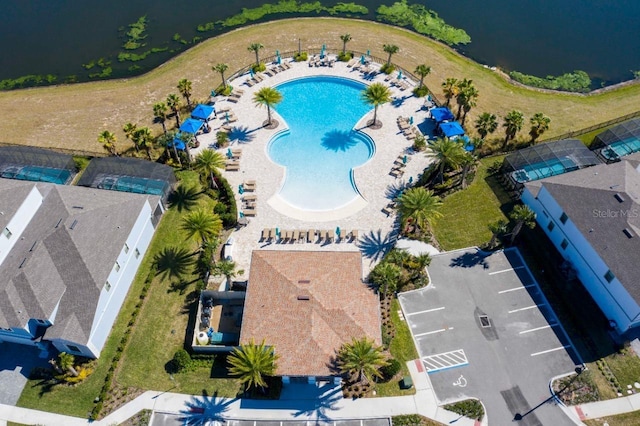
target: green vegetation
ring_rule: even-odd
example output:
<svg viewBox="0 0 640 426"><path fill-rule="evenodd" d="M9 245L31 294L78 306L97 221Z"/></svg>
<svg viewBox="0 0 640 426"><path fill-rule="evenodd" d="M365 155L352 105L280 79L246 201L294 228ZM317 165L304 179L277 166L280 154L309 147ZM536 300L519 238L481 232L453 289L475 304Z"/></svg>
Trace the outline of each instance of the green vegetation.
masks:
<svg viewBox="0 0 640 426"><path fill-rule="evenodd" d="M421 34L423 34L450 45L463 44L468 44L471 40L470 36L462 29L455 28L447 24L433 11L428 9L420 4L413 4L409 5L406 0L394 3L390 6L381 5L377 10L377 20L387 22L404 27L409 27Z"/></svg>
<svg viewBox="0 0 640 426"><path fill-rule="evenodd" d="M580 92L585 93L589 91L591 86L591 80L586 72L577 70L572 73L566 73L560 76L548 76L544 78L528 75L515 71L510 72L509 75L513 80L529 86L540 88L573 92Z"/></svg>
<svg viewBox="0 0 640 426"><path fill-rule="evenodd" d="M610 426L624 426L635 425L640 424L640 411L634 411L628 413L612 416L589 420L584 420L583 423L588 426L602 426L606 424Z"/></svg>
<svg viewBox="0 0 640 426"><path fill-rule="evenodd" d="M28 75L16 78L17 79L8 79L0 80L0 90L7 90L30 87L34 86L43 85L49 85L54 84L57 80L57 76L50 74L46 75Z"/></svg>
<svg viewBox="0 0 640 426"><path fill-rule="evenodd" d="M202 24L197 26L197 31L200 32L206 32L213 31L215 27L215 26L213 22L207 22L209 23Z"/></svg>
<svg viewBox="0 0 640 426"><path fill-rule="evenodd" d="M368 13L368 9L365 6L353 3L353 2L348 3L339 2L335 6L327 8L327 12L331 15L341 14L350 15L359 14L364 15Z"/></svg>
<svg viewBox="0 0 640 426"><path fill-rule="evenodd" d="M128 25L129 29L126 33L127 40L125 42L122 47L126 50L135 50L146 45L147 44L142 41L147 38L147 35L145 34L148 21L146 15L141 17L135 22Z"/></svg>
<svg viewBox="0 0 640 426"><path fill-rule="evenodd" d="M395 426L441 426L441 423L435 421L422 416L417 414L410 415L401 415L392 417L392 424Z"/></svg>
<svg viewBox="0 0 640 426"><path fill-rule="evenodd" d="M445 405L444 408L448 410L475 420L481 420L484 415L484 410L482 404L478 400L474 399L470 399L462 401L453 404Z"/></svg>

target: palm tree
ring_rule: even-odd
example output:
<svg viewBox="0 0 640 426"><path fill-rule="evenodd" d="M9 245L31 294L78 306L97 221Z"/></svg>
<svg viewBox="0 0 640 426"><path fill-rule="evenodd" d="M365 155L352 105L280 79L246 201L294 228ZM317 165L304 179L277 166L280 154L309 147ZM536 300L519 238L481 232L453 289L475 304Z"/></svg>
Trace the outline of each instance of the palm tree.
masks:
<svg viewBox="0 0 640 426"><path fill-rule="evenodd" d="M379 106L389 102L391 99L391 93L388 87L381 83L377 82L370 85L362 92L362 98L364 102L370 105L374 105L374 116L371 125L375 126L378 122L377 121L377 110Z"/></svg>
<svg viewBox="0 0 640 426"><path fill-rule="evenodd" d="M171 208L175 207L180 213L184 210L190 211L192 208L196 206L199 198L201 197L202 193L201 189L195 186L187 186L183 183L174 190L169 197L169 203Z"/></svg>
<svg viewBox="0 0 640 426"><path fill-rule="evenodd" d="M506 116L504 120L503 126L505 129L505 138L502 149L506 149L509 139L515 138L516 133L520 131L524 123L524 118L523 113L517 110L511 110Z"/></svg>
<svg viewBox="0 0 640 426"><path fill-rule="evenodd" d="M487 135L492 133L498 128L498 123L496 115L486 112L484 112L476 119L475 124L475 128L483 141Z"/></svg>
<svg viewBox="0 0 640 426"><path fill-rule="evenodd" d="M282 101L282 95L277 89L270 87L264 87L254 94L253 100L257 107L267 106L268 116L267 124L269 127L272 123L271 108Z"/></svg>
<svg viewBox="0 0 640 426"><path fill-rule="evenodd" d="M456 97L458 92L458 80L455 78L447 78L441 85L446 100L446 107L449 107L451 98Z"/></svg>
<svg viewBox="0 0 640 426"><path fill-rule="evenodd" d="M520 204L515 206L509 216L511 220L515 221L514 227L511 233L511 239L510 243L512 244L517 236L525 225L532 230L535 226L536 222L536 215L534 211L527 205Z"/></svg>
<svg viewBox="0 0 640 426"><path fill-rule="evenodd" d="M366 338L357 339L353 338L351 342L343 344L340 348L337 355L337 362L340 372L349 376L350 380L357 383L366 384L371 382L375 377L381 378L380 368L385 366L389 363L380 346L376 346L373 340Z"/></svg>
<svg viewBox="0 0 640 426"><path fill-rule="evenodd" d="M352 40L352 36L348 33L347 34L341 35L340 38L343 43L343 45L342 54L345 55L346 53L346 46L348 42Z"/></svg>
<svg viewBox="0 0 640 426"><path fill-rule="evenodd" d="M276 371L278 355L275 354L274 348L266 345L264 341L257 345L252 341L248 344L243 344L235 348L228 357L227 360L230 365L229 372L232 376L237 376L238 380L244 385L245 391L257 387L263 389L268 386L265 378L274 375Z"/></svg>
<svg viewBox="0 0 640 426"><path fill-rule="evenodd" d="M74 355L65 352L61 352L58 357L59 361L59 367L64 371L68 371L72 376L76 377L79 375L77 371L74 367L75 359Z"/></svg>
<svg viewBox="0 0 640 426"><path fill-rule="evenodd" d="M500 235L505 234L508 229L507 224L508 226L507 220L502 219L488 225L489 229L492 233L492 237L489 243L489 247L490 249L494 248Z"/></svg>
<svg viewBox="0 0 640 426"><path fill-rule="evenodd" d="M98 138L98 142L102 144L103 147L110 155L117 156L116 143L116 138L115 134L107 130L105 130L99 134Z"/></svg>
<svg viewBox="0 0 640 426"><path fill-rule="evenodd" d="M463 113L461 123L462 126L464 126L466 119L467 115L471 109L477 105L477 100L479 96L478 90L472 85L471 85L464 89L464 100L462 105Z"/></svg>
<svg viewBox="0 0 640 426"><path fill-rule="evenodd" d="M225 160L223 155L216 151L209 149L204 149L196 156L194 165L197 170L206 175L210 178L212 187L216 187L215 181L214 174L215 169L223 169L225 166Z"/></svg>
<svg viewBox="0 0 640 426"><path fill-rule="evenodd" d="M549 129L551 120L549 117L544 114L539 112L534 114L530 120L531 128L529 133L531 137L531 143L534 144L537 138L542 135L545 131Z"/></svg>
<svg viewBox="0 0 640 426"><path fill-rule="evenodd" d="M398 204L397 208L400 214L403 227L405 227L411 222L421 229L426 229L434 223L438 219L443 216L438 210L442 204L440 198L434 195L432 191L428 190L423 187L413 187L403 192L397 200Z"/></svg>
<svg viewBox="0 0 640 426"><path fill-rule="evenodd" d="M190 213L183 218L182 229L187 232L188 238L194 238L200 241L202 247L209 241L217 237L222 228L222 222L218 215L204 210L197 210Z"/></svg>
<svg viewBox="0 0 640 426"><path fill-rule="evenodd" d="M227 86L226 81L224 75L224 73L228 70L229 66L228 64L224 63L219 63L212 67L213 72L214 71L220 73L222 80L223 90L225 90L226 92Z"/></svg>
<svg viewBox="0 0 640 426"><path fill-rule="evenodd" d="M395 292L398 287L398 283L400 280L402 272L401 267L391 262L382 262L375 267L371 272L370 277L371 281L380 289L382 286L382 293L383 297L386 297L389 290Z"/></svg>
<svg viewBox="0 0 640 426"><path fill-rule="evenodd" d="M186 100L189 107L191 106L190 99L190 97L192 93L192 82L185 78L178 81L177 88L181 94Z"/></svg>
<svg viewBox="0 0 640 426"><path fill-rule="evenodd" d="M431 67L426 65L427 64L421 64L416 67L414 71L415 73L416 74L420 76L420 80L419 84L418 89L422 88L423 84L424 78L431 73Z"/></svg>
<svg viewBox="0 0 640 426"><path fill-rule="evenodd" d="M260 43L251 43L246 49L255 53L256 61L256 66L260 66L259 54L259 50L265 47Z"/></svg>
<svg viewBox="0 0 640 426"><path fill-rule="evenodd" d="M136 129L132 136L132 139L137 146L145 149L148 155L149 160L153 161L151 154L151 150L153 147L153 135L148 127L143 127Z"/></svg>
<svg viewBox="0 0 640 426"><path fill-rule="evenodd" d="M179 112L180 106L180 99L178 95L176 94L169 94L166 100L167 105L171 110L175 116L176 120L176 127L180 127L180 116Z"/></svg>
<svg viewBox="0 0 640 426"><path fill-rule="evenodd" d="M175 145L174 141L176 138L176 131L170 131L159 136L156 141L160 146L164 147L166 152L167 158L173 157L177 162L181 167L182 164ZM170 147L173 149L170 152ZM172 156L171 152L174 154Z"/></svg>
<svg viewBox="0 0 640 426"><path fill-rule="evenodd" d="M218 275L224 275L228 284L231 283L231 279L238 275L242 275L244 272L244 270L237 270L236 267L237 266L235 262L228 260L222 260L216 264L213 268L213 272Z"/></svg>
<svg viewBox="0 0 640 426"><path fill-rule="evenodd" d="M165 102L158 102L153 105L153 112L155 120L154 121L158 122L162 125L163 133L167 134L167 131L165 123L167 118L168 112L168 108Z"/></svg>
<svg viewBox="0 0 640 426"><path fill-rule="evenodd" d="M384 52L388 53L388 59L386 63L386 67L389 67L391 63L391 59L393 54L398 53L400 49L399 48L398 46L390 44L384 44L383 47Z"/></svg>
<svg viewBox="0 0 640 426"><path fill-rule="evenodd" d="M456 102L458 106L458 110L456 116L456 121L460 118L462 112L462 108L466 100L466 92L468 88L473 87L473 82L469 79L465 78L461 81L458 81L457 85Z"/></svg>
<svg viewBox="0 0 640 426"><path fill-rule="evenodd" d="M133 134L137 128L137 125L130 122L129 122L124 125L122 129L124 133L126 138L130 140ZM134 144L136 151L140 151L138 146Z"/></svg>
<svg viewBox="0 0 640 426"><path fill-rule="evenodd" d="M471 168L476 162L476 157L470 152L465 151L461 162L462 170L461 175L460 184L463 189L466 188L467 184L466 179Z"/></svg>
<svg viewBox="0 0 640 426"><path fill-rule="evenodd" d="M435 159L439 169L438 175L441 183L444 182L444 173L447 168L455 170L463 163L466 152L461 144L454 140L447 138L439 138L431 144L428 149L427 156L432 157Z"/></svg>

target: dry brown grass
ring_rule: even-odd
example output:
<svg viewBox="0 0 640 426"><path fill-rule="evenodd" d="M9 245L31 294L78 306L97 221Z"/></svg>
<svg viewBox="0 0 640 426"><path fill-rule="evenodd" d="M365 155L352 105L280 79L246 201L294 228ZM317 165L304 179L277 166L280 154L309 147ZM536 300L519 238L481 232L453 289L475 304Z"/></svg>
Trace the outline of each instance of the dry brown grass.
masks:
<svg viewBox="0 0 640 426"><path fill-rule="evenodd" d="M319 48L325 42L330 47L341 48L339 35L349 32L353 38L347 48L363 51L371 50L372 55L387 57L382 50L383 43L397 44L401 50L392 60L401 66L412 71L420 62L432 66L432 72L424 81L441 98L440 85L446 77L471 78L481 94L477 105L467 120L474 120L477 113L487 111L503 116L511 109L521 109L527 118L537 112L543 112L552 118L551 128L545 137L583 128L636 111L640 102L640 84L634 84L604 93L589 96L543 92L511 85L500 75L465 58L443 45L409 31L372 22L331 18L310 18L277 21L236 30L202 43L147 74L136 78L14 91L0 93L0 111L4 112L0 125L1 141L45 147L56 147L97 152L103 150L96 140L99 133L106 129L116 133L121 148L128 145L120 128L127 122L155 127L157 133L161 127L152 124L152 107L154 103L164 100L169 93L177 93L176 84L182 78L192 79L195 99L206 99L211 89L220 84L220 76L211 70L212 65L222 62L230 64L229 73L252 62L254 55L245 48L253 41L265 44L264 54L272 54L276 50L297 50L299 37L303 46ZM525 123L523 137L529 129Z"/></svg>

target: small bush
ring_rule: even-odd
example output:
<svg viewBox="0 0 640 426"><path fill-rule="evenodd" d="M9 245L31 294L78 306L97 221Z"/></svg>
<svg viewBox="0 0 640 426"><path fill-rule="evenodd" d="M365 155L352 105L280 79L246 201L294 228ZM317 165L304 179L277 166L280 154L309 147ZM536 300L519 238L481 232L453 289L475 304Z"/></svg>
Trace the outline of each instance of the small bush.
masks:
<svg viewBox="0 0 640 426"><path fill-rule="evenodd" d="M99 401L94 407L91 413L90 419L92 420L96 420L98 419L103 407L103 405L102 401Z"/></svg>
<svg viewBox="0 0 640 426"><path fill-rule="evenodd" d="M417 414L413 414L409 415L404 415L396 416L392 417L392 424L395 426L421 426L424 422L424 418Z"/></svg>
<svg viewBox="0 0 640 426"><path fill-rule="evenodd" d="M308 57L308 53L306 52L300 52L299 54L295 54L294 57L294 61L296 62L300 62L307 61Z"/></svg>
<svg viewBox="0 0 640 426"><path fill-rule="evenodd" d="M393 378L397 374L401 371L402 367L401 363L397 359L391 358L393 359L388 360L388 364L380 369L382 375L385 380L389 380Z"/></svg>
<svg viewBox="0 0 640 426"><path fill-rule="evenodd" d="M380 71L388 75L395 71L396 67L392 64L386 64L386 63L381 66Z"/></svg>
<svg viewBox="0 0 640 426"><path fill-rule="evenodd" d="M351 52L343 52L345 53L340 52L337 57L338 61L346 62L350 61L353 57L353 53Z"/></svg>
<svg viewBox="0 0 640 426"><path fill-rule="evenodd" d="M254 72L262 72L266 70L266 65L262 62L258 64L255 64L251 67Z"/></svg>
<svg viewBox="0 0 640 426"><path fill-rule="evenodd" d="M420 87L416 87L413 91L413 94L417 97L422 97L426 96L429 92L428 88L424 85Z"/></svg>
<svg viewBox="0 0 640 426"><path fill-rule="evenodd" d="M173 365L177 372L183 371L189 368L191 364L191 357L188 352L184 349L180 349L175 353L172 361Z"/></svg>
<svg viewBox="0 0 640 426"><path fill-rule="evenodd" d="M414 142L412 148L416 151L421 152L425 150L427 145L426 138L422 135L418 135L414 140Z"/></svg>
<svg viewBox="0 0 640 426"><path fill-rule="evenodd" d="M445 409L466 417L477 420L481 420L484 415L484 410L482 404L478 400L472 399L468 399L453 404L445 405L444 407Z"/></svg>

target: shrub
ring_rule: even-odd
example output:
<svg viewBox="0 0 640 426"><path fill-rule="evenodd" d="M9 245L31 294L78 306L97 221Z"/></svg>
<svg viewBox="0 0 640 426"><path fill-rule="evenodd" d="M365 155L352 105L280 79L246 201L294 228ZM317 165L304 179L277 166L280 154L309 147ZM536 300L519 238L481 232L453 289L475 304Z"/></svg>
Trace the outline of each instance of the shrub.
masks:
<svg viewBox="0 0 640 426"><path fill-rule="evenodd" d="M103 407L103 405L102 401L99 401L94 407L91 413L90 419L92 420L96 420L98 419Z"/></svg>
<svg viewBox="0 0 640 426"><path fill-rule="evenodd" d="M414 140L414 142L412 148L416 151L420 152L425 150L427 145L426 140L426 138L422 135L418 135Z"/></svg>
<svg viewBox="0 0 640 426"><path fill-rule="evenodd" d="M428 88L424 85L420 87L416 87L413 91L413 94L417 97L422 97L426 96L429 92Z"/></svg>
<svg viewBox="0 0 640 426"><path fill-rule="evenodd" d="M300 62L307 61L308 57L308 56L307 52L301 52L298 54L297 52L294 56L294 61L296 62Z"/></svg>
<svg viewBox="0 0 640 426"><path fill-rule="evenodd" d="M381 66L380 71L386 74L390 74L395 71L396 68L395 65L391 64L386 64L386 63Z"/></svg>
<svg viewBox="0 0 640 426"><path fill-rule="evenodd" d="M484 415L484 410L482 404L478 400L472 399L468 399L453 404L445 405L444 408L455 413L477 420L481 420Z"/></svg>
<svg viewBox="0 0 640 426"><path fill-rule="evenodd" d="M409 415L404 415L396 416L392 417L392 424L395 426L421 426L424 422L423 417L417 414L413 414Z"/></svg>
<svg viewBox="0 0 640 426"><path fill-rule="evenodd" d="M337 57L338 61L346 62L350 61L353 57L353 53L351 52L340 52Z"/></svg>
<svg viewBox="0 0 640 426"><path fill-rule="evenodd" d="M266 70L266 65L262 62L258 64L255 64L251 67L254 72L262 72Z"/></svg>
<svg viewBox="0 0 640 426"><path fill-rule="evenodd" d="M591 80L586 72L577 70L572 73L566 73L560 76L547 76L546 78L542 78L525 74L515 71L510 72L509 75L512 79L525 85L547 89L574 92L589 92L591 85Z"/></svg>
<svg viewBox="0 0 640 426"><path fill-rule="evenodd" d="M172 361L173 365L177 372L183 371L189 368L191 364L191 357L188 352L184 349L179 349L174 355Z"/></svg>
<svg viewBox="0 0 640 426"><path fill-rule="evenodd" d="M393 378L397 374L401 371L402 367L401 363L395 358L388 359L388 364L379 369L383 376L384 380L389 380Z"/></svg>

